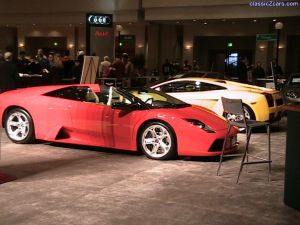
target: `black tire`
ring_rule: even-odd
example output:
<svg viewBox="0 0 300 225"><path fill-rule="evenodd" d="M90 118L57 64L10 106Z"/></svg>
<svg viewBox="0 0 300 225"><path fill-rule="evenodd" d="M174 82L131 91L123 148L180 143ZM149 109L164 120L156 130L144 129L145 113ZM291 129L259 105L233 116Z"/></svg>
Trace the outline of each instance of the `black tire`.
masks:
<svg viewBox="0 0 300 225"><path fill-rule="evenodd" d="M6 114L4 124L6 133L9 139L15 143L21 144L25 144L34 142L35 141L34 128L33 122L31 116L24 110L20 108L15 108L11 110Z"/></svg>
<svg viewBox="0 0 300 225"><path fill-rule="evenodd" d="M251 120L255 120L255 115L251 108L248 106L244 104L243 105L244 112L246 119ZM231 116L233 115L229 114L228 114L224 112L223 115L224 118L227 118L227 120L235 120L236 118L236 121L239 121L243 118L239 117L237 117L235 118Z"/></svg>
<svg viewBox="0 0 300 225"><path fill-rule="evenodd" d="M251 120L255 120L256 119L254 113L250 107L244 104L243 103L244 114L245 112L245 117L249 120L250 119Z"/></svg>
<svg viewBox="0 0 300 225"><path fill-rule="evenodd" d="M163 123L159 122L150 122L143 127L139 133L138 141L139 145L140 148L147 157L151 159L160 160L165 160L174 158L177 154L176 138L175 137L173 130L167 125ZM151 140L151 136L152 137L152 141L147 143L146 139ZM159 136L156 135L159 134ZM152 136L155 135L155 137Z"/></svg>

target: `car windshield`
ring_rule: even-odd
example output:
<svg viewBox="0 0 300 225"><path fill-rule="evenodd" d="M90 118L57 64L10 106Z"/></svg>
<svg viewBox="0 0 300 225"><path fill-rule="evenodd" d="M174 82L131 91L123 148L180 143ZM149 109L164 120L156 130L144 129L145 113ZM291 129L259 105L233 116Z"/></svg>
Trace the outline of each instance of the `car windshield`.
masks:
<svg viewBox="0 0 300 225"><path fill-rule="evenodd" d="M180 100L168 95L152 89L144 88L140 88L138 89L127 89L126 92L135 97L134 101L138 102L142 101L148 108L176 108L189 107L190 105Z"/></svg>

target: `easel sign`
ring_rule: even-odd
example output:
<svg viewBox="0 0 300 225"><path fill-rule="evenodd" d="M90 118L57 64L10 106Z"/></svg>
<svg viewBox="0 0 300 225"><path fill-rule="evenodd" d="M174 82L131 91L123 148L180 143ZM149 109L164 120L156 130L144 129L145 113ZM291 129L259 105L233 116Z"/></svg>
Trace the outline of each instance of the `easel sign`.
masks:
<svg viewBox="0 0 300 225"><path fill-rule="evenodd" d="M99 61L99 57L97 56L85 56L84 59L83 67L81 77L80 84L91 84L95 83L98 69Z"/></svg>

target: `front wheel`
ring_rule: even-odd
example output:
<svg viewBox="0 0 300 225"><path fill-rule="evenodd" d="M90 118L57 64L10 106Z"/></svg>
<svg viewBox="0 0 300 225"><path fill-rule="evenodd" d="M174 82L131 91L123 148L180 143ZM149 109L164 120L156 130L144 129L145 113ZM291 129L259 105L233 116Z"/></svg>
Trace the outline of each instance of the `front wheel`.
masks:
<svg viewBox="0 0 300 225"><path fill-rule="evenodd" d="M13 142L21 144L30 143L34 141L34 129L32 119L30 115L24 110L19 108L17 108L10 111L9 111L5 119L5 129L6 133L10 140L14 141Z"/></svg>
<svg viewBox="0 0 300 225"><path fill-rule="evenodd" d="M171 129L166 125L162 123L158 122L153 122L148 124L144 127L140 133L139 139L139 143L140 147L144 153L148 158L159 160L169 159L173 158L176 154L176 144L175 137Z"/></svg>

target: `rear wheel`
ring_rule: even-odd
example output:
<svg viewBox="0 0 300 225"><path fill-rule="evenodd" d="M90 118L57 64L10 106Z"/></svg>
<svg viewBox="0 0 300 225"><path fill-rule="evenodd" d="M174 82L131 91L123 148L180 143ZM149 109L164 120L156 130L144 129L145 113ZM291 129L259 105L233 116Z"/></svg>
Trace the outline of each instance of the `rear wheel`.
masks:
<svg viewBox="0 0 300 225"><path fill-rule="evenodd" d="M251 120L255 120L255 116L252 110L249 106L245 105L243 105L244 112L246 119Z"/></svg>
<svg viewBox="0 0 300 225"><path fill-rule="evenodd" d="M30 115L24 110L19 108L15 108L8 112L8 113L5 119L5 129L6 133L10 140L14 141L13 142L22 144L26 143L30 143L34 141L35 140L34 133L34 129L32 119Z"/></svg>
<svg viewBox="0 0 300 225"><path fill-rule="evenodd" d="M255 120L255 116L252 110L249 106L245 105L243 105L244 115L245 113L245 118L248 120ZM243 118L240 116L235 115L231 114L224 114L224 118L225 117L228 119L226 120L233 121L241 121Z"/></svg>
<svg viewBox="0 0 300 225"><path fill-rule="evenodd" d="M175 137L171 129L166 125L162 123L158 122L151 122L144 127L140 133L139 139L139 143L140 147L144 153L148 158L160 160L168 159L173 158L176 154L176 144Z"/></svg>

